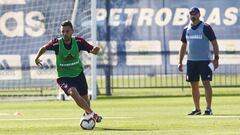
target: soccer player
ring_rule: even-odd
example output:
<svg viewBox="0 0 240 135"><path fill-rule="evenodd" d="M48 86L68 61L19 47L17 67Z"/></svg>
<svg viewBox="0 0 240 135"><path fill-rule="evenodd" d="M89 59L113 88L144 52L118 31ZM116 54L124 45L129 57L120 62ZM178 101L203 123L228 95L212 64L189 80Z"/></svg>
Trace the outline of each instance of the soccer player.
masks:
<svg viewBox="0 0 240 135"><path fill-rule="evenodd" d="M210 25L209 25L204 22L199 20L200 14L200 12L198 8L195 7L191 8L189 13L191 22L189 25L184 28L181 39L182 43L182 45L179 53L179 57L178 70L182 72L183 70L183 66L182 61L186 52L186 48L188 47L187 69L187 73L186 80L187 81L191 83L193 102L194 100L195 109L187 115L201 115L200 103L199 80L200 75L203 85L205 89L205 96L207 104L206 111L205 109L204 115L212 115L213 113L211 108L212 100L212 88L210 84L210 82L212 79L212 70L215 70L219 65L218 61L219 59L219 50L218 45L215 34ZM212 56L210 48L209 41L210 41L213 47L214 57L212 60ZM210 67L212 66L213 68Z"/></svg>
<svg viewBox="0 0 240 135"><path fill-rule="evenodd" d="M66 94L66 95L70 96L75 100L76 104L84 110L85 110L85 114L83 115L91 115L96 121L97 122L101 122L102 118L102 117L95 113L90 107L90 102L88 96L88 87L85 76L83 70L83 66L79 56L79 52L82 51L86 51L93 54L97 55L100 49L99 47L94 47L88 43L82 38L80 37L76 37L72 36L73 32L74 32L72 24L70 21L67 20L61 23L61 36L63 37L55 39L42 46L39 50L35 59L35 61L36 65L41 66L41 60L39 59L41 55L43 55L47 50L51 50L55 52L56 58L57 75L58 75L57 83Z"/></svg>

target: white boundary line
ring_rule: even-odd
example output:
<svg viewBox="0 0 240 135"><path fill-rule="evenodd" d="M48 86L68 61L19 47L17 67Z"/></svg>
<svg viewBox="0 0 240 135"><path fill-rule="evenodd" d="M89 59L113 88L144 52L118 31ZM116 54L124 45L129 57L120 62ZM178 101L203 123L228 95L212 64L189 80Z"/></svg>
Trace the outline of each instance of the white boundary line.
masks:
<svg viewBox="0 0 240 135"><path fill-rule="evenodd" d="M227 115L223 116L219 116L221 115L217 116L218 115L214 116L215 115L211 116L186 116L189 118L240 118L240 116L225 116Z"/></svg>
<svg viewBox="0 0 240 135"><path fill-rule="evenodd" d="M6 118L0 118L0 121L42 121L57 120L80 120L80 118L8 118L10 119ZM133 117L103 117L103 119L131 119L135 117Z"/></svg>
<svg viewBox="0 0 240 135"><path fill-rule="evenodd" d="M10 116L14 114L6 113L0 113L0 116Z"/></svg>

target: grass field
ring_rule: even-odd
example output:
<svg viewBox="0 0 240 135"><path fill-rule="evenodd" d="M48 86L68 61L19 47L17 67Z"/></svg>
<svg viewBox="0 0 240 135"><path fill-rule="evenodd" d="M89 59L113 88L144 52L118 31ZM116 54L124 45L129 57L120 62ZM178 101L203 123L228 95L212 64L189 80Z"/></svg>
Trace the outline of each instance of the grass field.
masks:
<svg viewBox="0 0 240 135"><path fill-rule="evenodd" d="M240 96L217 96L213 98L213 106L214 116L196 116L190 117L185 115L192 109L192 101L191 97L177 96L179 97L148 97L144 98L142 97L129 98L124 97L112 98L102 97L96 101L92 101L92 106L96 112L98 112L103 115L104 119L101 124L97 124L95 129L91 131L84 131L79 126L80 115L84 112L78 108L73 101L44 101L22 102L0 102L0 135L77 135L81 134L98 135L133 135L137 134L144 135L210 135L240 135ZM202 110L204 110L206 104L204 98L201 98ZM15 114L19 111L18 115Z"/></svg>

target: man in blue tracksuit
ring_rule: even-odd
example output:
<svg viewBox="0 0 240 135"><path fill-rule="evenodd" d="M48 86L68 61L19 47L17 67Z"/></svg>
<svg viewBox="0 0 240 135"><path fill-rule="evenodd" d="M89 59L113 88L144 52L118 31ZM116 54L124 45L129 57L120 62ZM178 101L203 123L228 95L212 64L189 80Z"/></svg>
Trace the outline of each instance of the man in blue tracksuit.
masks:
<svg viewBox="0 0 240 135"><path fill-rule="evenodd" d="M183 66L182 62L187 49L188 50L187 67L187 72L186 81L190 82L191 83L193 102L194 100L195 109L187 115L199 115L201 114L200 103L199 80L200 76L204 87L205 89L205 96L207 104L206 111L205 109L204 115L213 115L211 107L212 101L212 88L210 82L212 79L212 70L210 65L212 64L213 66L213 70L217 68L218 68L219 52L218 44L214 32L211 27L211 26L202 21L199 20L200 14L200 12L198 8L194 7L192 8L191 8L189 13L190 15L191 23L187 26L184 28L181 39L182 43L182 45L179 53L179 57L178 70L182 72L183 70ZM210 41L213 47L214 58L214 60L211 52L210 47L209 41Z"/></svg>

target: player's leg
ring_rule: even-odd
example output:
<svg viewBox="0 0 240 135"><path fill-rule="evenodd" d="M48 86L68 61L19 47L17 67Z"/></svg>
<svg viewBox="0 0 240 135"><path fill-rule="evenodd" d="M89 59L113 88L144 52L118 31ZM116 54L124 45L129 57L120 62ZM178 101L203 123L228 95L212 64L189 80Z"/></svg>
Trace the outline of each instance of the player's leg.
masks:
<svg viewBox="0 0 240 135"><path fill-rule="evenodd" d="M75 83L77 90L80 95L88 104L90 107L90 101L88 95L88 85L86 79L86 78L83 72L79 75L80 76L75 77L74 83Z"/></svg>
<svg viewBox="0 0 240 135"><path fill-rule="evenodd" d="M192 96L195 108L192 112L187 115L197 115L201 114L200 103L200 99L199 82L199 73L197 69L197 62L193 61L188 61L187 64L187 74L186 81L190 82L192 91Z"/></svg>
<svg viewBox="0 0 240 135"><path fill-rule="evenodd" d="M209 61L202 61L200 66L201 66L200 70L201 70L200 72L203 85L205 89L205 97L207 104L207 106L204 114L207 115L211 115L213 114L212 111L211 107L212 103L212 88L210 82L212 79L212 71L208 65L211 62Z"/></svg>
<svg viewBox="0 0 240 135"><path fill-rule="evenodd" d="M88 87L87 83L86 78L83 72L80 74L80 75L75 78L75 85L77 86L77 90L79 94L85 101L86 103L87 101L87 103L90 108L90 101L88 95ZM97 122L101 122L102 118L102 117L95 113L93 113L91 114L96 121ZM88 114L90 113L86 112L84 113Z"/></svg>
<svg viewBox="0 0 240 135"><path fill-rule="evenodd" d="M81 96L88 104L90 107L90 101L88 95L83 95L85 96Z"/></svg>
<svg viewBox="0 0 240 135"><path fill-rule="evenodd" d="M192 94L193 99L196 111L197 110L201 110L200 107L200 96L199 85L199 81L193 81L195 82L191 82Z"/></svg>
<svg viewBox="0 0 240 135"><path fill-rule="evenodd" d="M205 89L205 96L207 104L207 108L210 109L211 109L212 99L212 88L210 84L210 81L206 80L201 82L203 83L203 85Z"/></svg>
<svg viewBox="0 0 240 135"><path fill-rule="evenodd" d="M96 113L92 112L94 113L91 113L85 112L84 115L90 115L88 114L92 115L92 116L96 121L97 122L101 122L102 118L102 116L100 116ZM86 102L86 104L87 102L90 108L90 101L88 97L88 95L83 95L85 96L81 96Z"/></svg>
<svg viewBox="0 0 240 135"><path fill-rule="evenodd" d="M86 112L89 114L91 114L93 112L85 99L80 96L76 88L75 87L71 87L67 92L74 100L78 106L82 108Z"/></svg>
<svg viewBox="0 0 240 135"><path fill-rule="evenodd" d="M92 111L89 106L87 102L81 97L77 90L75 83L74 78L64 77L60 78L59 79L58 77L57 82L60 87L65 93L67 95L72 97L78 106L82 108L84 110L89 113L92 113Z"/></svg>

